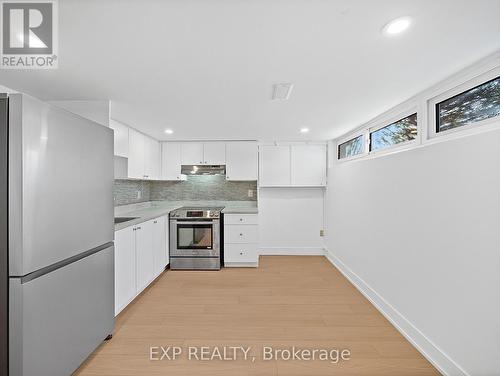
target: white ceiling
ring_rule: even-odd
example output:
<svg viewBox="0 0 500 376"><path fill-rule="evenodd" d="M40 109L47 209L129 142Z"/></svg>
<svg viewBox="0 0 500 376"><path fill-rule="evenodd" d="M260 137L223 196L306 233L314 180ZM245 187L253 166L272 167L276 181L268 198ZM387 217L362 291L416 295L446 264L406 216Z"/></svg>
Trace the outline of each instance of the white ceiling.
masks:
<svg viewBox="0 0 500 376"><path fill-rule="evenodd" d="M433 1L411 0L343 1L321 0L112 0L59 0L59 69L52 71L0 71L0 84L49 100L72 99L108 99L112 101L112 117L159 139L248 139L271 140L326 139L339 136L463 67L500 48L500 0L445 0ZM415 21L409 32L394 38L384 37L379 31L388 20L410 14ZM295 85L289 101L271 101L272 84L291 81ZM311 132L305 136L298 132L301 127L311 128ZM175 134L165 135L164 128L172 128Z"/></svg>

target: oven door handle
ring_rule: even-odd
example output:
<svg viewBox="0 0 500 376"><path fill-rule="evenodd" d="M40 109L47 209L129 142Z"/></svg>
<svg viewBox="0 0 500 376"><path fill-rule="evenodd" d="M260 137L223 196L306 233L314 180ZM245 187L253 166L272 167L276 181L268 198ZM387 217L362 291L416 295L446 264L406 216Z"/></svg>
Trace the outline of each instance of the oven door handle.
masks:
<svg viewBox="0 0 500 376"><path fill-rule="evenodd" d="M196 225L201 224L214 224L217 223L213 220L207 220L193 221L187 220L187 221L176 219L171 220L175 222L178 224Z"/></svg>

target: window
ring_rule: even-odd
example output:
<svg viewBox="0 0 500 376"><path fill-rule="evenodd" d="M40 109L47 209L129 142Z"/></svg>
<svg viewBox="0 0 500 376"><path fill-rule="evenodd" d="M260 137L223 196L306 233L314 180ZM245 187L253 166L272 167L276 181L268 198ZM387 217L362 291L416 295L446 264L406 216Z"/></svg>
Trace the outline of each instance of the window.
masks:
<svg viewBox="0 0 500 376"><path fill-rule="evenodd" d="M436 132L440 132L455 128L494 117L500 115L500 77L496 78L436 104Z"/></svg>
<svg viewBox="0 0 500 376"><path fill-rule="evenodd" d="M414 140L417 136L417 114L415 113L411 115L386 126L370 133L370 151L380 150L396 144Z"/></svg>
<svg viewBox="0 0 500 376"><path fill-rule="evenodd" d="M364 149L364 139L363 134L357 137L343 143L338 146L338 159L348 158L363 153Z"/></svg>

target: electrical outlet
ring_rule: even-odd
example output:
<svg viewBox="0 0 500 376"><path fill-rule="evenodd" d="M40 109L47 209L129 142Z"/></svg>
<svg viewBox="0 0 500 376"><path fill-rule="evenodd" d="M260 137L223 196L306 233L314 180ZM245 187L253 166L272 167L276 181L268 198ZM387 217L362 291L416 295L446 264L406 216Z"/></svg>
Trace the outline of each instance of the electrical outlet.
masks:
<svg viewBox="0 0 500 376"><path fill-rule="evenodd" d="M137 199L141 199L142 197L142 193L139 189L139 191L137 191Z"/></svg>
<svg viewBox="0 0 500 376"><path fill-rule="evenodd" d="M320 230L320 236L323 237L324 235L324 230Z"/></svg>
<svg viewBox="0 0 500 376"><path fill-rule="evenodd" d="M254 191L250 189L249 191L248 189L248 197L250 197L250 198L254 196Z"/></svg>

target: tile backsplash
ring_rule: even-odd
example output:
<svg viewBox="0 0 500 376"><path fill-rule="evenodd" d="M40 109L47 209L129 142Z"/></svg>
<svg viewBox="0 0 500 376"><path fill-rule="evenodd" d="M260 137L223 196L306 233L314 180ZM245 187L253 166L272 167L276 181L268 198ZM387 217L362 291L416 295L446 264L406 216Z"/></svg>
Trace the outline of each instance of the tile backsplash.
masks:
<svg viewBox="0 0 500 376"><path fill-rule="evenodd" d="M129 180L115 179L114 188L114 206L124 205L143 202L150 201L151 181Z"/></svg>
<svg viewBox="0 0 500 376"><path fill-rule="evenodd" d="M114 197L115 195L115 206L148 201L164 200L175 201L204 201L208 200L227 201L257 201L257 181L239 182L227 181L224 175L201 175L199 176L188 176L186 181L148 181L126 180L115 180ZM252 197L248 197L249 189L253 193ZM137 198L140 191L141 198Z"/></svg>

